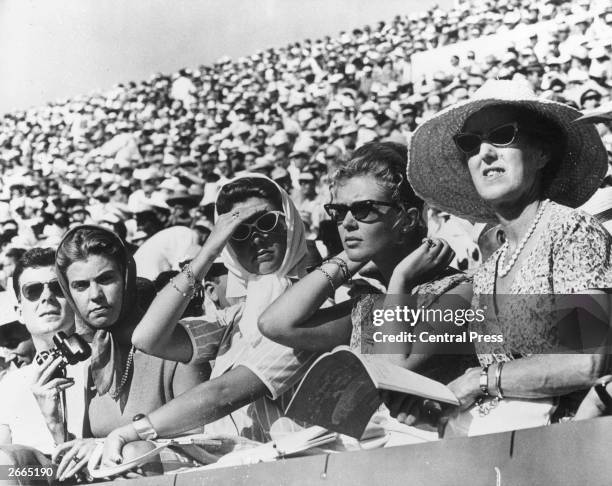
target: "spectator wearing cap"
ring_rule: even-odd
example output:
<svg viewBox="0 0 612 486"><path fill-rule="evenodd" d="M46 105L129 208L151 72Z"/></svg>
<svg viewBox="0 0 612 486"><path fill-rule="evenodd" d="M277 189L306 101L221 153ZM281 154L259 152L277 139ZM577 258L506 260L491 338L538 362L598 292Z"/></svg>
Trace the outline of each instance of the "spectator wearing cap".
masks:
<svg viewBox="0 0 612 486"><path fill-rule="evenodd" d="M298 179L298 188L292 192L292 197L303 221L306 229L308 239L315 239L319 224L323 211L323 207L316 190L317 182L314 175L309 171L304 171L299 174Z"/></svg>
<svg viewBox="0 0 612 486"><path fill-rule="evenodd" d="M204 277L204 292L205 296L204 303L204 316L217 316L218 312L226 308L235 303L233 298L228 298L226 295L228 271L227 267L220 261L215 261Z"/></svg>
<svg viewBox="0 0 612 486"><path fill-rule="evenodd" d="M170 208L170 216L168 222L170 226L180 225L181 226L192 226L192 216L190 211L197 206L203 195L202 193L191 191L185 186L176 186L173 194L166 198L166 203Z"/></svg>
<svg viewBox="0 0 612 486"><path fill-rule="evenodd" d="M441 109L442 101L441 97L436 94L432 94L426 98L422 115L422 120L425 120L431 117Z"/></svg>
<svg viewBox="0 0 612 486"><path fill-rule="evenodd" d="M564 96L564 92L566 87L566 84L563 77L558 75L556 76L552 76L547 79L547 89L542 93L541 97L554 101L562 103L571 104L573 103Z"/></svg>
<svg viewBox="0 0 612 486"><path fill-rule="evenodd" d="M137 173L136 170L133 177L140 180L140 188L133 192L128 199L128 206L133 210L138 207L141 203L145 204L149 203L155 191L157 186L160 182L161 177L158 171L150 168L151 169L140 169Z"/></svg>
<svg viewBox="0 0 612 486"><path fill-rule="evenodd" d="M287 166L289 162L288 158L291 151L291 144L288 136L286 132L282 130L279 130L270 138L269 143L272 148L272 154L274 158L275 164L285 167Z"/></svg>
<svg viewBox="0 0 612 486"><path fill-rule="evenodd" d="M293 184L290 173L285 168L281 167L276 167L271 171L270 178L275 182L289 194L291 194L293 190Z"/></svg>
<svg viewBox="0 0 612 486"><path fill-rule="evenodd" d="M523 74L535 92L539 92L540 91L544 73L545 73L544 67L538 62L531 62L522 69Z"/></svg>
<svg viewBox="0 0 612 486"><path fill-rule="evenodd" d="M470 72L472 68L476 65L476 56L474 50L470 50L465 53L465 58L461 64L461 67L464 72Z"/></svg>
<svg viewBox="0 0 612 486"><path fill-rule="evenodd" d="M81 203L76 203L71 207L69 212L70 218L70 224L73 225L84 224L87 222L91 222L91 215L87 208Z"/></svg>
<svg viewBox="0 0 612 486"><path fill-rule="evenodd" d="M588 73L590 78L591 79L596 82L603 88L609 89L610 87L608 80L610 76L610 57L605 47L600 45L595 47L588 53L591 60Z"/></svg>
<svg viewBox="0 0 612 486"><path fill-rule="evenodd" d="M602 94L598 89L586 87L588 88L584 89L579 98L580 108L584 110L591 110L601 106Z"/></svg>
<svg viewBox="0 0 612 486"><path fill-rule="evenodd" d="M36 352L29 332L25 326L20 322L20 318L16 311L16 303L12 283L10 288L4 291L0 292L0 303L3 310L0 314L0 360L2 363L2 368L0 372L0 384L6 374L32 362ZM0 424L3 422L0 416Z"/></svg>
<svg viewBox="0 0 612 486"><path fill-rule="evenodd" d="M254 164L257 157L261 155L258 150L251 146L247 146L244 151L244 159L243 161L245 169L247 169Z"/></svg>
<svg viewBox="0 0 612 486"><path fill-rule="evenodd" d="M599 11L599 13L587 31L589 36L594 39L608 39L612 38L612 6L608 5Z"/></svg>
<svg viewBox="0 0 612 486"><path fill-rule="evenodd" d="M339 148L342 152L344 154L352 150L356 147L357 139L358 128L356 124L351 122L347 122L340 130L339 134L339 138L333 141L333 144Z"/></svg>
<svg viewBox="0 0 612 486"><path fill-rule="evenodd" d="M221 185L225 183L230 180L233 176L234 172L231 161L224 152L220 152L215 168L213 172L219 177L217 182Z"/></svg>
<svg viewBox="0 0 612 486"><path fill-rule="evenodd" d="M310 158L310 153L305 143L298 143L295 144L293 151L289 155L289 164L285 167L290 175L294 189L299 187L299 176L306 166Z"/></svg>
<svg viewBox="0 0 612 486"><path fill-rule="evenodd" d="M342 156L342 151L338 146L334 144L329 144L323 151L323 158L329 174L335 171L339 164Z"/></svg>
<svg viewBox="0 0 612 486"><path fill-rule="evenodd" d="M450 66L448 70L448 74L454 79L458 77L460 74L464 72L463 68L460 65L460 59L458 55L452 55L449 60Z"/></svg>
<svg viewBox="0 0 612 486"><path fill-rule="evenodd" d="M150 204L143 203L138 207L133 212L136 223L136 232L131 239L131 243L138 245L138 244L135 240L136 233L138 233L146 239L161 231L165 227L165 223L169 215L169 210L168 212Z"/></svg>
<svg viewBox="0 0 612 486"><path fill-rule="evenodd" d="M378 126L378 121L374 117L367 116L360 119L358 125L359 127L357 137L356 146L359 147L368 141L375 140L379 138L377 130Z"/></svg>
<svg viewBox="0 0 612 486"><path fill-rule="evenodd" d="M121 239L129 254L133 255L137 249L137 246L127 241L128 235L128 229L123 219L117 214L113 212L107 212L98 222L99 225L113 231Z"/></svg>
<svg viewBox="0 0 612 486"><path fill-rule="evenodd" d="M0 291L5 290L10 288L12 284L12 278L16 263L26 251L24 248L11 247L1 253L0 256Z"/></svg>
<svg viewBox="0 0 612 486"><path fill-rule="evenodd" d="M192 227L198 234L197 245L202 246L206 241L212 232L213 224L207 217L201 216L193 222Z"/></svg>

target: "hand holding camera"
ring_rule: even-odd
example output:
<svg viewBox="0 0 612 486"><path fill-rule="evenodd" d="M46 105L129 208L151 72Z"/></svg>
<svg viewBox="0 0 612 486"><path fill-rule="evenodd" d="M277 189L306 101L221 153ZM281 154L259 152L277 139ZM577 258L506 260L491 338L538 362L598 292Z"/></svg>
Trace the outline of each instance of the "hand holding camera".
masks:
<svg viewBox="0 0 612 486"><path fill-rule="evenodd" d="M77 334L67 337L65 333L60 332L52 339L57 347L47 351L42 351L35 358L36 364L31 389L33 393L49 429L57 442L65 441L65 412L61 397L62 392L74 385L74 379L66 376L66 366L75 364L85 360L91 355L91 350L88 344Z"/></svg>

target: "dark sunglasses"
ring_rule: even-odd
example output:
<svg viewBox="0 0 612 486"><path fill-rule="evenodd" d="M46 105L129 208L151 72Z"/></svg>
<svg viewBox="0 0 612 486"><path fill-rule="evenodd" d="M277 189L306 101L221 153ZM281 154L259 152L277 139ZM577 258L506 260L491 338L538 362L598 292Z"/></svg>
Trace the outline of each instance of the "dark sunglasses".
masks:
<svg viewBox="0 0 612 486"><path fill-rule="evenodd" d="M512 122L497 127L482 135L473 133L459 133L454 136L453 139L458 149L467 154L473 153L480 147L481 143L486 141L495 146L506 146L515 141L518 131L518 122Z"/></svg>
<svg viewBox="0 0 612 486"><path fill-rule="evenodd" d="M378 213L376 206L381 206L398 208L398 204L394 203L372 200L365 200L361 201L356 201L350 205L342 204L336 204L332 203L323 205L325 210L332 220L339 226L344 220L349 211L356 220L362 222L373 222L375 218L370 217Z"/></svg>
<svg viewBox="0 0 612 486"><path fill-rule="evenodd" d="M45 286L48 286L51 293L52 293L57 297L64 297L61 287L57 279L53 279L46 282L32 282L24 284L21 289L21 294L28 300L34 302L38 300L42 294Z"/></svg>
<svg viewBox="0 0 612 486"><path fill-rule="evenodd" d="M284 213L280 211L269 211L257 218L254 223L241 223L233 233L231 238L236 241L245 241L250 237L254 228L261 233L269 233L276 229L280 218Z"/></svg>

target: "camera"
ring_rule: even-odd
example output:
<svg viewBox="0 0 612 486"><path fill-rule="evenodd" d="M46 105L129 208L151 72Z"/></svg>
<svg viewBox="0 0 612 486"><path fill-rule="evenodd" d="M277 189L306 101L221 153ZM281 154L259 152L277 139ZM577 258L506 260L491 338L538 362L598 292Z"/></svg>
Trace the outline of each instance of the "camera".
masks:
<svg viewBox="0 0 612 486"><path fill-rule="evenodd" d="M91 349L88 343L79 334L74 334L68 337L64 332L60 331L53 337L53 341L56 347L50 350L40 352L36 357L36 362L41 366L50 356L52 360L61 357L62 359L57 371L50 379L65 376L65 369L67 365L75 365L76 363L84 361L91 356Z"/></svg>

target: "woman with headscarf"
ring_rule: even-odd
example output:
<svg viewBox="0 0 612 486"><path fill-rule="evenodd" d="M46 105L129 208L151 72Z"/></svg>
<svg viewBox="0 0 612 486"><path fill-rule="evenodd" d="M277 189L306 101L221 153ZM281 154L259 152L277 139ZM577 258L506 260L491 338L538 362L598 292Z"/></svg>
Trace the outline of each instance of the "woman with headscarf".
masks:
<svg viewBox="0 0 612 486"><path fill-rule="evenodd" d="M584 321L571 316L572 310L587 311L594 315L589 322L608 322L609 302L601 290L612 284L612 238L593 217L574 209L584 203L597 189L606 173L607 153L594 127L573 122L581 113L567 105L537 98L528 85L518 81L489 81L469 99L447 108L426 121L414 132L409 151L408 177L415 191L433 207L476 222L491 222L501 225L506 241L475 272L473 308L488 309L487 319L474 330L483 335L503 335L502 343L476 342L476 348L481 367L472 368L449 385L461 402L460 413L450 419L446 435L469 435L543 425L557 416L572 415L578 402L572 393L589 388L606 370L605 354L601 352L574 354L551 354L556 351L580 348L579 342L570 338L584 331ZM561 299L558 294L588 293L592 297L580 299L587 309L579 309L578 299Z"/></svg>
<svg viewBox="0 0 612 486"><path fill-rule="evenodd" d="M312 354L298 351L269 341L260 334L257 327L257 318L265 308L303 274L306 251L304 228L297 210L285 191L267 177L252 174L231 180L221 188L216 201L217 221L211 234L197 256L159 293L133 335L132 340L137 348L164 358L186 362L214 361L211 380L194 388L166 405L131 424L117 429L107 437L102 465L113 465L122 460L121 452L124 445L140 439L171 436L205 424L205 432L238 435L261 441L269 441L272 426L278 427L289 396L286 392L298 381L311 362ZM213 316L196 319L179 321L190 295L219 255L229 270L227 297L239 299L238 303Z"/></svg>
<svg viewBox="0 0 612 486"><path fill-rule="evenodd" d="M176 396L202 382L208 375L206 367L193 367L154 357L139 351L131 344L132 333L143 315L137 297L135 264L120 238L105 228L83 224L72 229L63 237L56 254L56 264L58 279L65 295L75 313L78 328L82 333L92 335L92 355L88 380L84 437L106 437L117 425L131 422L134 415L155 410ZM95 445L95 439L81 439L60 445L53 455L61 458L58 469L58 478L62 480L73 475L85 465Z"/></svg>

